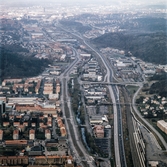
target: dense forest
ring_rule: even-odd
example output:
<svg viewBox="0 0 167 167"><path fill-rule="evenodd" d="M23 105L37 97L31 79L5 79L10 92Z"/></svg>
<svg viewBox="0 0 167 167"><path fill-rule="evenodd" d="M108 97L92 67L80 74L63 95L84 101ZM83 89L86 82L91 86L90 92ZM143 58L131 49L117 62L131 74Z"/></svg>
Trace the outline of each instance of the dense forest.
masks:
<svg viewBox="0 0 167 167"><path fill-rule="evenodd" d="M166 30L166 19L164 18L162 18L154 16L154 17L149 16L147 17L148 16L140 18L134 19L133 18L133 22L136 22L137 23L137 27L135 24L135 27L132 28L136 28L138 30L148 31L153 32L157 32L161 31L165 32Z"/></svg>
<svg viewBox="0 0 167 167"><path fill-rule="evenodd" d="M149 91L150 94L157 94L163 97L167 97L167 80L163 80L159 81L155 83L152 84Z"/></svg>
<svg viewBox="0 0 167 167"><path fill-rule="evenodd" d="M134 33L130 34L118 32L116 33L111 33L105 34L99 37L94 39L92 42L98 47L111 47L119 49L124 50L127 52L130 51L133 55L134 56L140 58L145 61L150 62L152 62L158 64L167 64L167 34L164 32L155 33L135 34Z"/></svg>
<svg viewBox="0 0 167 167"><path fill-rule="evenodd" d="M125 14L126 20L125 22L119 22L117 23L119 27L123 31L112 33L108 33L94 39L91 41L98 47L112 47L118 49L125 50L126 52L130 51L133 55L134 56L140 58L145 61L154 63L159 64L167 64L167 44L166 23L166 19L163 15L157 16L152 14L147 16L132 18L134 19L129 19L128 20L129 16ZM113 14L110 19L121 20L123 15L119 14Z"/></svg>
<svg viewBox="0 0 167 167"><path fill-rule="evenodd" d="M149 90L149 93L152 94L157 94L164 97L167 97L167 75L165 72L160 74L155 74L154 76L149 79L152 81L156 81L156 82L152 84Z"/></svg>
<svg viewBox="0 0 167 167"><path fill-rule="evenodd" d="M0 79L9 78L28 77L35 76L39 74L48 66L49 62L48 60L40 59L42 60L29 56L23 56L17 52L13 52L12 53L11 48L9 50L3 47L1 47L0 50L1 50L0 55ZM18 51L18 50L23 52L27 51L23 49L23 50L20 48L15 49Z"/></svg>

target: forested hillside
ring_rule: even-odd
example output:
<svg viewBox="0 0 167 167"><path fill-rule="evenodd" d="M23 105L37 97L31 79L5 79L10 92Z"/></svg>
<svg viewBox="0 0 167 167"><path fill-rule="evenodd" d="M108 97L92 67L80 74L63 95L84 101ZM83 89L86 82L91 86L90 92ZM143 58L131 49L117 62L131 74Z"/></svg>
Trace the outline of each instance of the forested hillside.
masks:
<svg viewBox="0 0 167 167"><path fill-rule="evenodd" d="M128 33L124 33L119 32L115 33L111 33L105 34L99 37L94 39L92 42L98 47L111 47L116 48L127 51L127 52L130 51L134 56L142 59L145 61L152 62L158 64L167 64L167 35L165 32L151 33L139 34L131 33L133 34Z"/></svg>
<svg viewBox="0 0 167 167"><path fill-rule="evenodd" d="M6 78L11 78L24 77L28 77L35 76L41 73L48 65L49 61L47 60L40 60L36 58L28 56L23 56L17 52L13 52L10 50L4 49L6 48L1 47L0 50L1 50L0 55L0 68L1 72L0 73L0 77L1 79Z"/></svg>

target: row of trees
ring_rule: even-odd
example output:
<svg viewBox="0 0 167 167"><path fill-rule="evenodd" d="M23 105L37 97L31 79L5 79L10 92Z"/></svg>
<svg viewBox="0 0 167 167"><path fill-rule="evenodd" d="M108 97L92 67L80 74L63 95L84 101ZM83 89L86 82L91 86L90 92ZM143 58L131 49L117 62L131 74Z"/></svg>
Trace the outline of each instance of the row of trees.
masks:
<svg viewBox="0 0 167 167"><path fill-rule="evenodd" d="M81 122L81 124L84 124L85 122L85 113L83 104L81 102L81 95L80 86L77 80L77 78L74 78L74 88L72 88L71 81L71 79L68 85L69 87L69 93L71 97L72 106L73 110L75 113L75 115L77 115L79 111L80 115L79 113L79 118ZM79 107L80 104L80 109Z"/></svg>

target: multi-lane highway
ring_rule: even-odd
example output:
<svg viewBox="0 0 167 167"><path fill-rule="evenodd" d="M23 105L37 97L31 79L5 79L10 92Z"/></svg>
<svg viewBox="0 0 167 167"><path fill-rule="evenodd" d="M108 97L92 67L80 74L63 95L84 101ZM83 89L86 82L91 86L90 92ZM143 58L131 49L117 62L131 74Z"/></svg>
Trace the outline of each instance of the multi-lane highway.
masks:
<svg viewBox="0 0 167 167"><path fill-rule="evenodd" d="M119 94L118 90L116 86L110 86L110 85L108 86L111 98L113 103L116 104L116 103L118 104L113 106L114 114L114 144L115 158L115 162L117 167L126 167L126 161L124 147L123 139L122 124L121 108L120 107L119 97L118 93ZM114 77L112 74L112 70L108 62L105 58L106 57L101 56L101 54L89 44L80 36L76 34L72 33L69 31L65 29L59 25L63 30L69 33L70 33L78 38L88 47L98 55L101 59L101 60L105 67L107 71L107 72L104 78L108 82L112 82Z"/></svg>
<svg viewBox="0 0 167 167"><path fill-rule="evenodd" d="M108 85L109 90L110 94L113 104L117 104L115 105L113 105L114 115L114 142L115 158L115 162L117 167L126 167L126 161L124 147L123 135L122 128L122 119L120 103L119 98L119 91L117 87L117 83L114 84L114 81L118 81L114 78L112 70L109 63L105 57L103 56L101 56L101 54L87 42L85 40L81 35L75 34L61 27L61 25L59 25L63 30L71 34L81 40L82 40L82 42L99 56L106 69L106 73L104 77L104 81L101 83ZM149 128L153 130L161 140L167 150L167 145L163 138L159 134L148 122L143 119L141 115L136 108L134 104L135 99L135 95L133 99L132 106L133 106L135 111L137 114ZM139 83L135 83L136 85L140 85L140 89L142 87L142 83L141 82ZM125 82L121 84L123 85L127 84ZM138 92L137 90L136 94L136 96ZM135 84L133 83L132 83L133 85Z"/></svg>
<svg viewBox="0 0 167 167"><path fill-rule="evenodd" d="M75 120L76 122L74 114L72 110L71 101L68 92L68 85L67 83L69 79L70 72L75 65L80 61L80 58L75 49L73 49L74 52L76 56L76 58L70 66L62 73L60 77L62 85L62 94L61 99L63 115L66 116L65 107L64 108L65 104L66 103L68 107L69 116L65 119L66 126L68 133L68 138L69 142L72 152L73 156L74 156L77 163L83 166L87 165L85 166L93 167L95 166L94 161L89 155L83 144L81 139L80 138L78 127L76 123L75 124ZM74 134L73 136L70 134ZM66 101L63 100L66 99ZM70 131L72 130L73 132ZM82 162L84 161L85 163ZM79 153L78 151L79 149ZM73 128L70 128L71 127Z"/></svg>
<svg viewBox="0 0 167 167"><path fill-rule="evenodd" d="M126 165L126 161L124 147L123 135L122 126L122 118L120 102L119 97L119 90L117 86L115 85L111 85L113 86L109 86L110 94L112 98L112 102L117 105L115 105L113 106L114 112L114 136L115 152L115 156L117 156L116 152L120 152L119 153L120 160L116 163L116 166L124 167L128 166ZM108 78L108 82L112 82L113 80L112 74L113 74L112 70L110 66L106 60L105 59L106 64L110 71L110 73Z"/></svg>
<svg viewBox="0 0 167 167"><path fill-rule="evenodd" d="M118 104L115 106L113 106L114 114L114 144L115 158L116 166L119 167L126 167L126 161L124 147L123 139L122 124L121 108L119 102L120 104L119 97L119 91L116 86L112 85L114 86L108 86L110 94L112 101L115 105L116 102ZM107 82L112 82L113 80L112 70L109 65L107 60L102 56L93 48L84 41L84 43L92 49L101 59L105 66L107 70L106 78Z"/></svg>
<svg viewBox="0 0 167 167"><path fill-rule="evenodd" d="M113 103L119 103L115 106L113 106L114 112L114 142L115 158L116 166L119 167L126 167L126 161L124 149L123 138L122 127L122 123L121 110L119 102L118 90L117 90L116 86L108 86L109 88L111 98ZM80 37L78 38L82 39L85 44L86 45L100 57L102 61L106 68L107 72L105 77L107 81L108 82L112 82L113 80L112 70L106 59L91 46L81 37L77 35L75 36ZM74 33L73 35L75 35Z"/></svg>

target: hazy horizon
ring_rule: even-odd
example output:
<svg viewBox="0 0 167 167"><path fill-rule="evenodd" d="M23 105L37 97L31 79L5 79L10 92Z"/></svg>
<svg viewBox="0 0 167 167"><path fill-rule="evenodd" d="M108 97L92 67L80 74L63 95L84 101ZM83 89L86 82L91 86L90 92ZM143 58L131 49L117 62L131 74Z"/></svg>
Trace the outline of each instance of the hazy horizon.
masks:
<svg viewBox="0 0 167 167"><path fill-rule="evenodd" d="M37 1L31 0L24 0L26 1L20 0L12 0L8 1L4 0L1 0L1 4L3 5L10 6L23 6L40 5L48 5L50 3L54 3L54 4L58 3L64 5L78 5L83 6L91 4L103 5L107 5L107 4L111 5L128 4L132 4L151 5L165 5L166 7L167 2L164 0L153 0L150 2L151 1L139 0L117 0L104 0L79 0L81 1L75 0L55 0L35 0Z"/></svg>

